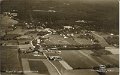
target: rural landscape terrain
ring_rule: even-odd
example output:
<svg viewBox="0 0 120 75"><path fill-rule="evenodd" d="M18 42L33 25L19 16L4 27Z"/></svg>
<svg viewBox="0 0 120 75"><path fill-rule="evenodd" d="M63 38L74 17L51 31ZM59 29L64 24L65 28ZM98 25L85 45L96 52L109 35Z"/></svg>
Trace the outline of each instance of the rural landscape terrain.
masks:
<svg viewBox="0 0 120 75"><path fill-rule="evenodd" d="M119 11L119 2L116 0L79 0L0 0L0 37L0 74L3 75L119 75Z"/></svg>

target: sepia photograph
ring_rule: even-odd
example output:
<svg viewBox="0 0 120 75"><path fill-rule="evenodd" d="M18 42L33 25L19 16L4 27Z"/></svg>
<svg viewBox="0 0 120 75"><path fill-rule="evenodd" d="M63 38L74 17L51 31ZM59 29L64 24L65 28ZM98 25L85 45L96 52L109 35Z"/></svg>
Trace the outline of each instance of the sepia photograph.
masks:
<svg viewBox="0 0 120 75"><path fill-rule="evenodd" d="M119 16L119 10L120 4L119 0L0 0L0 75L119 75Z"/></svg>

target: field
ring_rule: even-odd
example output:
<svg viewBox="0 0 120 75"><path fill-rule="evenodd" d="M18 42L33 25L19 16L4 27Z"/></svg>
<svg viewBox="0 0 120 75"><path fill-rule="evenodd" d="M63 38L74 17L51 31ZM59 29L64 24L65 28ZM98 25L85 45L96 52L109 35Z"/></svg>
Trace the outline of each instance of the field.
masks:
<svg viewBox="0 0 120 75"><path fill-rule="evenodd" d="M69 50L69 52L66 50L62 51L62 54L61 55L66 62L74 69L78 69L82 68L85 69L89 69L97 66L99 65L95 62L91 60L87 57L80 53L80 51L76 50L77 51L71 50Z"/></svg>
<svg viewBox="0 0 120 75"><path fill-rule="evenodd" d="M74 40L72 39L74 38L65 38L66 42L67 41L72 45L79 45L79 43L78 43Z"/></svg>
<svg viewBox="0 0 120 75"><path fill-rule="evenodd" d="M119 61L114 59L109 56L105 55L104 55L100 57L104 60L105 60L110 63L117 67L119 67Z"/></svg>
<svg viewBox="0 0 120 75"><path fill-rule="evenodd" d="M91 71L91 69L83 69L81 70L76 70L68 71L70 70L66 71L65 71L63 75L100 75L95 71Z"/></svg>
<svg viewBox="0 0 120 75"><path fill-rule="evenodd" d="M61 64L59 61L52 61L52 62L62 74L64 72L61 72L66 70Z"/></svg>
<svg viewBox="0 0 120 75"><path fill-rule="evenodd" d="M3 46L0 46L0 69L2 73L2 75L9 75L13 73L17 75L22 74L24 71L24 75L39 75L37 74L44 75L102 75L95 71L101 66L99 65L106 65L106 66L109 71L104 75L118 75L119 63L119 52L118 48L114 48L118 47L118 43L119 37L118 38L119 30L119 5L118 0L0 0L1 5L0 22L0 26L2 30L0 30L0 44ZM37 53L30 51L30 47L34 47L37 43L36 39L40 39L40 49L36 46L33 51L37 50L41 50ZM49 56L59 56L63 58L62 62L57 60L54 61L47 58ZM16 12L17 16L12 16L10 15L15 14ZM101 50L101 46L106 49ZM53 48L53 51L58 50L55 52L51 52ZM113 33L112 35L107 33ZM45 38L43 38L39 36L43 36ZM66 27L64 26L68 26L68 28ZM49 35L49 31L50 29L50 33ZM8 73L8 72L12 72L12 73ZM31 45L33 44L34 46ZM60 72L61 74L58 73Z"/></svg>
<svg viewBox="0 0 120 75"><path fill-rule="evenodd" d="M119 69L117 68L110 68L106 70L112 70L108 72L107 71L106 75L119 75Z"/></svg>
<svg viewBox="0 0 120 75"><path fill-rule="evenodd" d="M22 53L21 56L22 58L35 59L46 59L45 56L44 57L42 53L39 53L40 56L33 56L36 54L32 53L26 54Z"/></svg>
<svg viewBox="0 0 120 75"><path fill-rule="evenodd" d="M35 61L29 60L29 63L31 71L38 71L39 74L44 74L49 75L48 69L47 68L43 62L41 61Z"/></svg>
<svg viewBox="0 0 120 75"><path fill-rule="evenodd" d="M45 37L50 39L48 40L46 40L45 43L48 44L55 44L53 45L60 44L58 45L70 44L69 42L65 40L62 36L58 35L49 35Z"/></svg>
<svg viewBox="0 0 120 75"><path fill-rule="evenodd" d="M0 53L1 57L1 69L0 69L2 72L9 71L17 71L15 72L20 71L22 71L22 67L21 64L17 50L17 47L13 46L14 47L8 47L4 46L6 47L0 47L1 51L0 49L1 55Z"/></svg>
<svg viewBox="0 0 120 75"><path fill-rule="evenodd" d="M18 41L20 46L21 45L29 44L31 40L29 39L19 39Z"/></svg>
<svg viewBox="0 0 120 75"><path fill-rule="evenodd" d="M7 45L18 45L18 44L17 40L5 40L7 41L0 40L0 43L5 43Z"/></svg>
<svg viewBox="0 0 120 75"><path fill-rule="evenodd" d="M92 45L92 42L89 40L77 38L75 38L75 41L81 45Z"/></svg>
<svg viewBox="0 0 120 75"><path fill-rule="evenodd" d="M45 43L48 45L92 45L92 42L90 40L77 38L63 38L63 36L57 35L49 35L45 37L50 39L46 40L45 39Z"/></svg>
<svg viewBox="0 0 120 75"><path fill-rule="evenodd" d="M92 34L95 38L96 39L97 39L102 47L109 47L110 46L103 37L99 35L95 32L93 30Z"/></svg>
<svg viewBox="0 0 120 75"><path fill-rule="evenodd" d="M116 60L106 55L100 57L92 56L92 58L93 58L100 63L104 65L107 65L109 67L118 67L119 63L118 65L118 59ZM112 54L111 56L113 56Z"/></svg>
<svg viewBox="0 0 120 75"><path fill-rule="evenodd" d="M86 68L91 69L93 69L91 68L97 67L101 64L106 65L109 67L118 67L118 58L116 61L115 58L111 58L108 54L108 57L107 55L103 55L99 57L90 55L92 52L88 51L88 52L83 50L79 51L80 50L73 51L75 50L69 50L69 52L66 50L63 51L62 49L62 54L61 55L66 62L74 69L81 69L79 68L88 69Z"/></svg>

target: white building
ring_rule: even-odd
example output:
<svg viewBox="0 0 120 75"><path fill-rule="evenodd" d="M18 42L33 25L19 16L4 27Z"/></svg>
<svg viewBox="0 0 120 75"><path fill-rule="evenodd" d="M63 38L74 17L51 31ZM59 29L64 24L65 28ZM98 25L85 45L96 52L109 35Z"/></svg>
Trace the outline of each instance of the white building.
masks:
<svg viewBox="0 0 120 75"><path fill-rule="evenodd" d="M70 29L74 27L71 26L64 26L64 29Z"/></svg>

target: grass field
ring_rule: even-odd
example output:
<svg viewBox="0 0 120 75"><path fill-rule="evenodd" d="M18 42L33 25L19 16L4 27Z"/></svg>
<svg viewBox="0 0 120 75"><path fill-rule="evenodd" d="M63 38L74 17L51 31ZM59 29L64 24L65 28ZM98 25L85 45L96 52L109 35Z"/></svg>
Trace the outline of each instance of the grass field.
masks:
<svg viewBox="0 0 120 75"><path fill-rule="evenodd" d="M114 66L119 67L119 61L111 58L110 56L104 55L100 57L102 58L102 59L107 61L113 65L116 65Z"/></svg>
<svg viewBox="0 0 120 75"><path fill-rule="evenodd" d="M112 68L112 66L115 67L113 66L117 67L119 64L118 65L118 60L116 60L112 58L108 55L104 55L100 57L92 56L91 57L100 63L104 65L108 65L106 66L111 65Z"/></svg>
<svg viewBox="0 0 120 75"><path fill-rule="evenodd" d="M22 71L22 68L21 63L19 59L18 51L17 51L16 47L0 47L1 51L0 49L1 55L0 53L1 57L1 71L5 72L6 71Z"/></svg>
<svg viewBox="0 0 120 75"><path fill-rule="evenodd" d="M72 70L65 71L63 75L100 75L95 71L91 71L91 69L83 69L79 70L74 70L70 71Z"/></svg>
<svg viewBox="0 0 120 75"><path fill-rule="evenodd" d="M72 50L66 51L68 50L64 51L66 50L62 51L62 54L61 55L66 62L74 69L78 69L82 68L86 69L84 68L92 68L96 66L98 66L95 62L91 60L87 57L82 54L77 50L77 51Z"/></svg>
<svg viewBox="0 0 120 75"><path fill-rule="evenodd" d="M119 61L119 54L114 54L112 55L107 55L110 57L114 59L115 60Z"/></svg>
<svg viewBox="0 0 120 75"><path fill-rule="evenodd" d="M21 55L22 58L35 59L46 59L45 56L44 57L42 53L39 53L40 56L34 56L34 53L24 54L23 52Z"/></svg>
<svg viewBox="0 0 120 75"><path fill-rule="evenodd" d="M98 67L100 64L105 65L107 65L109 67L118 67L119 63L118 62L118 58L117 60L118 55L104 55L97 57L99 56L93 56L91 55L92 51L88 51L84 50L80 51L79 50L73 51L75 50L68 50L70 51L65 50L63 51L62 49L62 54L61 55L66 62L74 69L85 68L89 68L89 69L94 67ZM112 57L114 58L111 58Z"/></svg>
<svg viewBox="0 0 120 75"><path fill-rule="evenodd" d="M67 41L72 45L79 45L79 43L74 40L72 39L74 38L68 38L64 39Z"/></svg>
<svg viewBox="0 0 120 75"><path fill-rule="evenodd" d="M45 41L46 44L61 44L59 45L67 44L71 44L69 42L65 40L62 36L58 35L50 35L45 37L48 38L49 36L49 40Z"/></svg>
<svg viewBox="0 0 120 75"><path fill-rule="evenodd" d="M74 38L76 42L82 45L92 45L92 42L91 41L86 39Z"/></svg>
<svg viewBox="0 0 120 75"><path fill-rule="evenodd" d="M106 70L112 70L108 72L107 71L106 75L119 75L119 68L109 68Z"/></svg>
<svg viewBox="0 0 120 75"><path fill-rule="evenodd" d="M5 40L0 40L0 43L5 43L7 45L18 45L18 44L17 40L9 40L3 41Z"/></svg>
<svg viewBox="0 0 120 75"><path fill-rule="evenodd" d="M20 46L21 45L25 45L26 43L30 43L31 39L20 39L18 41Z"/></svg>
<svg viewBox="0 0 120 75"><path fill-rule="evenodd" d="M62 73L62 71L66 70L65 69L61 64L59 61L52 61L52 63L56 66L58 70Z"/></svg>
<svg viewBox="0 0 120 75"><path fill-rule="evenodd" d="M90 40L77 38L63 38L62 36L56 35L50 35L45 37L48 38L49 36L49 40L45 40L45 43L48 45L92 45L92 42Z"/></svg>
<svg viewBox="0 0 120 75"><path fill-rule="evenodd" d="M29 63L31 71L38 71L38 73L43 74L49 74L48 70L44 63L41 61L35 61L29 60Z"/></svg>

